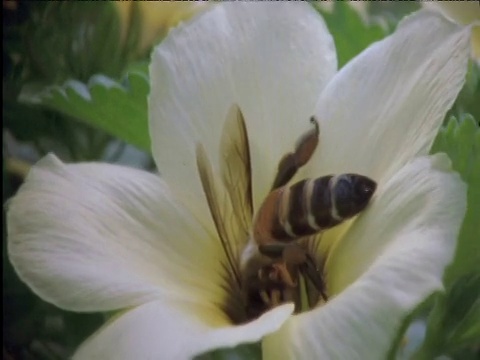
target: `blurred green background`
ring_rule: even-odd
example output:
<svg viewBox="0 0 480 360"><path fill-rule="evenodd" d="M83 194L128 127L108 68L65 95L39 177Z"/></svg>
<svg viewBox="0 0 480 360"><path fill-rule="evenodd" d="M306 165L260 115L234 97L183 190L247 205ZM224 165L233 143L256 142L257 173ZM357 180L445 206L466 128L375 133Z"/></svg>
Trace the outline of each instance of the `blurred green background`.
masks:
<svg viewBox="0 0 480 360"><path fill-rule="evenodd" d="M150 153L147 126L148 62L151 48L165 36L169 27L203 9L173 3L148 9L141 3L86 2L47 2L3 1L3 203L16 193L31 165L48 152L54 152L65 162L97 160L123 164L149 170L155 169ZM478 62L471 61L465 86L447 117L431 152L447 151L455 168L469 185L469 209L461 233L455 262L447 272L445 280L448 291L431 298L405 322L404 330L410 329L412 319L421 322L426 339L416 357L426 359L444 355L457 359L474 359L480 352L480 229L478 223L480 207L480 73ZM17 277L6 255L6 229L3 238L3 359L64 359L108 318L109 314L79 314L63 311L43 301L32 293ZM324 17L336 43L340 67L374 41L381 39L393 31L400 18L422 6L416 2L364 2L351 6L343 1L326 5L312 4ZM251 347L205 355L205 358L252 358ZM401 333L390 357L403 356L405 336ZM412 335L423 341L424 335Z"/></svg>

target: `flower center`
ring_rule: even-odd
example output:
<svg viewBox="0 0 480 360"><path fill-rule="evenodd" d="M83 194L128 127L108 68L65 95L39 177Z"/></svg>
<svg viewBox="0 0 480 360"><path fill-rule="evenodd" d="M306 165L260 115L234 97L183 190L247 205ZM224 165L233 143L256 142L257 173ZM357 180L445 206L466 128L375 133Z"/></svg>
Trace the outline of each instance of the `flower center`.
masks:
<svg viewBox="0 0 480 360"><path fill-rule="evenodd" d="M323 264L317 260L317 248L319 237L312 236L308 238L302 239L293 244L289 244L280 248L278 253L272 252L267 256L257 251L250 244L244 249L241 267L241 282L240 289L242 304L241 317L243 321L248 321L279 305L289 302L293 302L295 306L295 313L307 311L328 300L323 274ZM238 322L238 315L233 317L229 314L235 322Z"/></svg>
<svg viewBox="0 0 480 360"><path fill-rule="evenodd" d="M225 311L235 323L247 321L284 302L294 302L296 312L307 310L317 305L321 299L328 301L323 273L323 264L317 260L317 246L320 234L356 215L366 207L376 188L376 183L367 177L357 174L328 175L314 179L304 179L292 185L288 185L300 167L308 162L317 147L319 140L319 123L313 115L310 119L311 128L299 138L293 151L285 154L279 161L271 189L254 215L253 208L252 173L249 141L245 121L239 107L233 104L227 115L220 141L220 160L219 169L224 191L218 190L211 164L202 144L198 143L196 149L197 168L219 239L225 253L226 286L232 290L230 298L226 302Z"/></svg>

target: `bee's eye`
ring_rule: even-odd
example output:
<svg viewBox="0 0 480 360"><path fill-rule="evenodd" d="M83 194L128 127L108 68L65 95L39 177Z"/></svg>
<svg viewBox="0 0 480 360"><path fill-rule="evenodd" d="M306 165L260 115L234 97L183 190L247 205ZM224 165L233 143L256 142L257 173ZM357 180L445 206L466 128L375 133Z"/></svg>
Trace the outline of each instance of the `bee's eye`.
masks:
<svg viewBox="0 0 480 360"><path fill-rule="evenodd" d="M368 204L376 189L376 183L368 177L356 174L344 174L339 176L333 192L334 192L335 202L338 213L342 218L349 218L361 212Z"/></svg>
<svg viewBox="0 0 480 360"><path fill-rule="evenodd" d="M354 185L356 198L360 201L369 201L374 192L376 188L376 182L367 177L359 175L356 175L354 179Z"/></svg>

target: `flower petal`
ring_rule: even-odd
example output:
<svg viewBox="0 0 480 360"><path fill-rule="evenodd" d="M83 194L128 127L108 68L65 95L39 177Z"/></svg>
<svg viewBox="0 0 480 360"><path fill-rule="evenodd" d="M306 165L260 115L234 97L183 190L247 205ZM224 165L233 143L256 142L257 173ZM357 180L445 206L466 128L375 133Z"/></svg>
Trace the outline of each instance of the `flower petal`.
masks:
<svg viewBox="0 0 480 360"><path fill-rule="evenodd" d="M460 225L465 213L466 205L465 187L458 175L450 172L450 161L444 153L433 156L418 158L401 169L389 182L380 186L372 204L352 225L345 236L333 249L327 261L329 291L338 293L351 283L369 267L382 252L394 250L398 244L408 247L409 241L419 241L412 246L425 246L431 242L436 242L434 253L443 251L445 256L438 258L438 264L444 266L446 261L450 260ZM412 237L408 242L402 243L397 238ZM429 234L437 236L429 240ZM426 240L420 240L424 235ZM418 249L420 255L422 250Z"/></svg>
<svg viewBox="0 0 480 360"><path fill-rule="evenodd" d="M217 348L232 347L244 343L258 342L265 334L276 331L281 325L293 312L293 305L289 304L278 307L260 317L256 320L244 325L236 326L229 326L223 321L215 322L215 312L208 309L196 309L184 303L174 305L157 302L150 302L128 312L112 322L107 324L83 344L74 356L74 360L85 359L113 359L117 360L144 359L188 359L200 354ZM203 319L196 318L193 312L200 314ZM206 319L210 316L210 324Z"/></svg>
<svg viewBox="0 0 480 360"><path fill-rule="evenodd" d="M409 17L401 23L394 34L371 46L345 66L328 85L320 97L316 112L320 122L321 132L320 147L310 162L316 167L312 170L318 174L354 172L369 176L379 182L385 181L413 157L427 154L447 111L452 105L464 82L469 54L470 29L461 27L448 21L440 15L426 11L421 11Z"/></svg>
<svg viewBox="0 0 480 360"><path fill-rule="evenodd" d="M189 23L172 30L167 38L154 51L150 68L151 92L149 99L150 127L154 156L159 170L169 184L180 190L188 200L188 205L197 207L196 212L201 216L208 215L199 179L192 175L196 172L195 159L195 149L198 142L203 144L214 167L218 170L220 137L228 110L235 103L239 105L245 116L250 143L253 174L254 194L257 204L267 193L275 174L276 167L282 155L292 150L299 135L310 128L309 119L313 112L318 95L336 71L336 58L333 41L322 19L309 4L270 3L221 3Z"/></svg>
<svg viewBox="0 0 480 360"><path fill-rule="evenodd" d="M193 301L223 301L224 292L221 288L222 265L220 260L222 253L219 245L175 199L163 181L157 176L143 171L112 165L93 163L70 165L63 164L51 154L33 167L24 184L9 205L7 217L9 257L19 275L40 297L62 308L79 311L102 311L136 305L163 296L188 297Z"/></svg>
<svg viewBox="0 0 480 360"><path fill-rule="evenodd" d="M403 319L422 301L431 293L442 288L442 277L444 269L451 259L455 249L456 238L466 206L465 187L458 176L446 171L449 162L445 154L426 158L420 158L404 167L381 191L369 210L352 225L341 249L336 249L334 263L326 264L329 277L327 283L332 286L335 297L323 306L310 312L295 316L284 325L279 332L267 337L264 343L264 353L268 359L282 358L369 359L385 359L390 346L400 327Z"/></svg>

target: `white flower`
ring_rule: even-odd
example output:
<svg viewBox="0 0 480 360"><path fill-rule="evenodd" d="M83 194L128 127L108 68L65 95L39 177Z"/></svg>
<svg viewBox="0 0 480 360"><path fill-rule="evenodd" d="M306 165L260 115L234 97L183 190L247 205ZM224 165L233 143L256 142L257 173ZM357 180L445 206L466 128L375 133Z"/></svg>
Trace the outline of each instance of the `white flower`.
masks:
<svg viewBox="0 0 480 360"><path fill-rule="evenodd" d="M451 172L445 155L426 156L443 118L463 84L468 56L469 31L431 13L421 12L404 20L393 35L371 46L337 73L333 41L320 16L306 3L222 3L188 23L173 30L153 54L151 67L150 124L154 158L163 177L113 165L93 163L66 165L51 155L36 164L8 209L8 255L22 280L40 297L60 307L75 311L101 311L128 309L93 335L76 353L76 359L183 359L216 348L263 340L263 357L270 359L384 359L404 317L431 293L442 288L442 275L453 254L459 227L465 211L465 187L457 175ZM258 207L268 192L279 160L310 126L308 120L313 113L320 121L320 144L311 161L297 174L297 179L350 172L366 175L378 181L377 194L368 208L354 220L322 235L319 256L326 257L326 279L330 300L313 310L292 316L292 304L280 305L257 319L236 326L224 311L231 290L226 285L225 257L202 188L196 164L196 148L200 142L212 164L212 173L218 181L220 138L227 111L236 102L245 115L252 165L254 209ZM227 201L222 204L224 217L232 214Z"/></svg>
<svg viewBox="0 0 480 360"><path fill-rule="evenodd" d="M478 1L426 1L421 3L423 6L434 11L439 11L445 16L461 24L476 24L472 29L472 55L480 65L480 7Z"/></svg>

